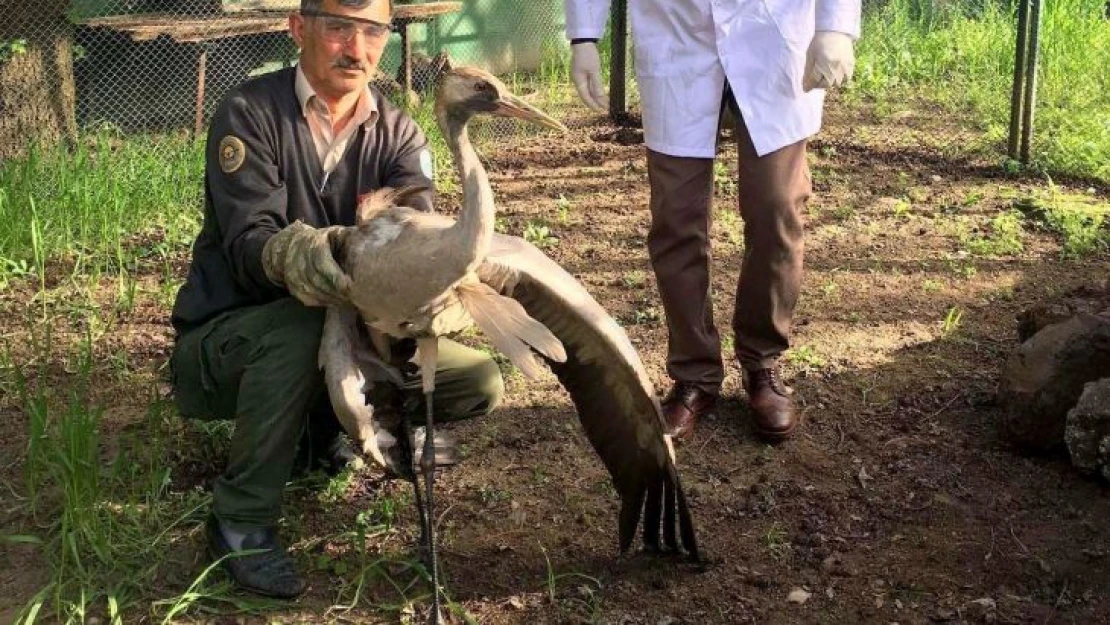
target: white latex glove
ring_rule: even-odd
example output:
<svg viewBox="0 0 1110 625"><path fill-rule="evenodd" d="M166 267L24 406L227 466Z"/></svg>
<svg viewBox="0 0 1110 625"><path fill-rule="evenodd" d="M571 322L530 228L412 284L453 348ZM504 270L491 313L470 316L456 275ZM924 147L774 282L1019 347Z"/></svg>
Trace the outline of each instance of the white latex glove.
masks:
<svg viewBox="0 0 1110 625"><path fill-rule="evenodd" d="M807 92L815 88L829 88L843 84L852 76L855 63L853 40L848 34L832 31L819 31L815 33L807 51L805 71L803 78L803 89Z"/></svg>
<svg viewBox="0 0 1110 625"><path fill-rule="evenodd" d="M600 59L596 43L583 42L571 46L572 53L571 66L571 78L582 101L591 109L604 112L608 111L608 97L604 89L601 72Z"/></svg>

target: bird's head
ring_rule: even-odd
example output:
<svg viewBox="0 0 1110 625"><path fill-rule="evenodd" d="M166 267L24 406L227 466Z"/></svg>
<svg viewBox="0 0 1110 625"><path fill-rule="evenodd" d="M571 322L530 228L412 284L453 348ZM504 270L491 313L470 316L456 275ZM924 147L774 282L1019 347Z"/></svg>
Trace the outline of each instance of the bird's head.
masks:
<svg viewBox="0 0 1110 625"><path fill-rule="evenodd" d="M450 115L466 118L474 114L482 113L522 119L546 127L564 132L568 129L561 123L515 95L497 78L484 70L465 66L451 69L441 77L437 96L437 107L441 107Z"/></svg>

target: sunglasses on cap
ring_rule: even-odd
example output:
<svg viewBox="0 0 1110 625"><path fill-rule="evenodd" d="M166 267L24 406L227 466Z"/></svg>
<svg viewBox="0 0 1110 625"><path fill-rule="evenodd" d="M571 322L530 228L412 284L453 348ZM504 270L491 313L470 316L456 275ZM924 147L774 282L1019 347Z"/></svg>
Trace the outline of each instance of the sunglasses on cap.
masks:
<svg viewBox="0 0 1110 625"><path fill-rule="evenodd" d="M392 30L391 24L367 19L340 15L318 10L302 10L300 15L316 18L321 26L324 39L330 42L344 44L352 40L357 31L361 31L366 40L377 40L388 36Z"/></svg>

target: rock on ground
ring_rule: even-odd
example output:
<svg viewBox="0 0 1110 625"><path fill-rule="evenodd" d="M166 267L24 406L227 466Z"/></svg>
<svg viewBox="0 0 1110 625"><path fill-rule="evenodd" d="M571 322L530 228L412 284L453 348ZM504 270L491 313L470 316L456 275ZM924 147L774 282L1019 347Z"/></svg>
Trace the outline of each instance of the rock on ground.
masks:
<svg viewBox="0 0 1110 625"><path fill-rule="evenodd" d="M1001 425L1002 434L1016 444L1030 449L1045 451L1063 445L1067 412L1076 404L1087 382L1110 376L1110 317L1080 313L1062 322L1046 326L1025 342L1012 354L1006 365L1000 388L1000 399L1006 406Z"/></svg>
<svg viewBox="0 0 1110 625"><path fill-rule="evenodd" d="M1077 404L1067 415L1065 438L1066 444L1073 463L1077 468L1086 472L1099 474L1105 479L1110 480L1110 378L1105 378L1087 384Z"/></svg>

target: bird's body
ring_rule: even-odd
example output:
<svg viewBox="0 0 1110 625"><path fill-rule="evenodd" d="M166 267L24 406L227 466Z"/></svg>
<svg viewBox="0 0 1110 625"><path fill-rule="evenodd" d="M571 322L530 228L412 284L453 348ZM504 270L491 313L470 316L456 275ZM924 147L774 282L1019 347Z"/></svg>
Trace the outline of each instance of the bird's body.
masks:
<svg viewBox="0 0 1110 625"><path fill-rule="evenodd" d="M458 220L403 207L406 190L381 190L362 202L358 210L358 225L344 239L341 263L352 279L351 309L329 310L320 357L336 415L369 456L386 465L378 446L372 407L366 405L364 389L374 379L397 379L385 359L364 348L365 336L357 330L358 317L373 330L370 334L381 355L384 344L373 331L396 338L416 338L428 407L428 424L421 466L426 479L426 496L431 503L433 462L431 405L437 338L476 324L497 348L532 378L543 372L533 350L541 355L571 396L587 436L610 473L623 502L618 526L620 550L629 548L642 518L644 546L655 549L684 547L694 559L699 557L692 521L678 477L670 440L666 437L659 402L640 359L624 331L570 274L524 239L494 233L494 202L486 173L467 138L465 124L476 111L510 115L560 127L558 123L507 93L501 82L479 70L456 68L444 75L437 101L437 119L455 157L465 195ZM434 546L430 523L424 523L426 537Z"/></svg>
<svg viewBox="0 0 1110 625"><path fill-rule="evenodd" d="M447 308L459 308L459 301L454 287L472 275L474 255L461 252L450 235L454 220L443 215L424 213L407 207L391 206L374 214L349 241L346 256L349 260L348 272L359 286L351 294L352 303L369 325L395 338L412 338L429 335L441 336L464 330L471 322L463 315L439 315ZM412 253L397 253L401 249Z"/></svg>

